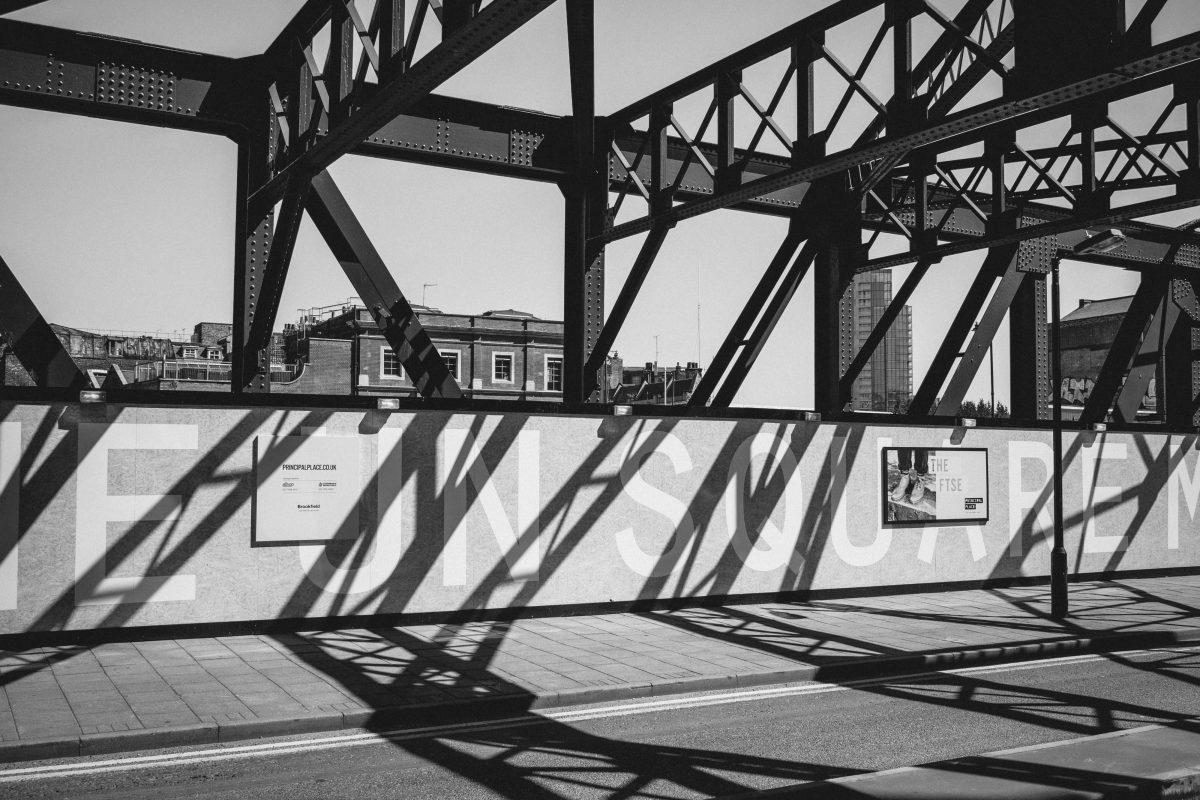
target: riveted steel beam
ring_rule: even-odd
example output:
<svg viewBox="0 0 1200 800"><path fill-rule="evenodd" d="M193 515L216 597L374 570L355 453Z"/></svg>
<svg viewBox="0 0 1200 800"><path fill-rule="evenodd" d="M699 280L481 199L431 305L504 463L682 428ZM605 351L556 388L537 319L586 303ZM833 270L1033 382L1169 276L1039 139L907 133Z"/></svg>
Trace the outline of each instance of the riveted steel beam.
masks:
<svg viewBox="0 0 1200 800"><path fill-rule="evenodd" d="M1090 78L1025 97L997 101L963 111L936 122L929 123L912 132L888 136L873 142L852 146L810 163L796 166L717 193L708 198L684 203L664 211L612 227L602 235L606 242L648 230L651 225L690 218L787 188L917 149L948 151L981 141L998 129L1012 129L1032 125L1066 113L1082 102L1102 102L1170 84L1188 72L1200 58L1200 34L1192 34L1152 49L1145 55ZM1140 212L1141 204L1114 215L1119 219L1154 211ZM1057 231L1039 230L1026 236L1015 234L1014 241ZM1195 199L1178 202L1176 208L1192 204ZM1157 208L1159 204L1145 204Z"/></svg>
<svg viewBox="0 0 1200 800"><path fill-rule="evenodd" d="M356 90L348 100L350 111L345 119L333 125L326 136L311 147L296 154L285 164L280 165L274 176L253 191L252 196L257 202L274 202L280 195L290 173L316 174L342 155L351 152L375 132L398 115L407 111L439 85L454 75L549 5L553 0L494 0L469 20L443 38L441 42L406 70L382 76L377 84Z"/></svg>
<svg viewBox="0 0 1200 800"><path fill-rule="evenodd" d="M814 349L814 405L817 412L827 415L839 414L849 399L848 393L842 391L841 376L855 356L853 304L849 291L856 270L866 251L861 242L860 219L846 204L850 199L842 181L830 177L816 186L815 206L824 210L810 240L817 248L814 270L813 297Z"/></svg>
<svg viewBox="0 0 1200 800"><path fill-rule="evenodd" d="M0 329L7 334L10 346L18 360L39 387L48 388L56 387L81 388L87 383L86 375L79 369L6 262L0 256Z"/></svg>
<svg viewBox="0 0 1200 800"><path fill-rule="evenodd" d="M14 21L0 19L0 103L129 122L238 136L245 123L244 100L257 79L258 62L254 59L232 59ZM431 94L414 103L408 112L388 120L352 150L354 154L458 168L499 175L554 182L566 177L570 132L564 117ZM317 143L328 137L329 119L322 109L314 123ZM297 131L299 103L291 103L291 131Z"/></svg>
<svg viewBox="0 0 1200 800"><path fill-rule="evenodd" d="M567 0L566 19L572 106L569 161L565 165L566 173L560 185L564 195L564 364L563 399L568 402L584 402L590 397L596 384L593 355L597 353L602 360L607 351L599 346L604 326L604 248L591 243L593 234L602 229L607 215L607 197L596 151L594 0Z"/></svg>
<svg viewBox="0 0 1200 800"><path fill-rule="evenodd" d="M417 390L423 397L458 398L462 396L461 389L356 217L329 174L323 171L314 177L304 206L349 279L355 291L372 314Z"/></svg>
<svg viewBox="0 0 1200 800"><path fill-rule="evenodd" d="M94 34L71 31L0 18L0 103L111 119L228 134L241 124L241 101L254 60L240 60L190 52Z"/></svg>
<svg viewBox="0 0 1200 800"><path fill-rule="evenodd" d="M429 164L509 177L552 182L564 181L570 173L571 128L569 118L431 94L413 105L410 110L397 116L372 133L351 152L358 155ZM327 127L323 118L318 129L318 141L326 135Z"/></svg>

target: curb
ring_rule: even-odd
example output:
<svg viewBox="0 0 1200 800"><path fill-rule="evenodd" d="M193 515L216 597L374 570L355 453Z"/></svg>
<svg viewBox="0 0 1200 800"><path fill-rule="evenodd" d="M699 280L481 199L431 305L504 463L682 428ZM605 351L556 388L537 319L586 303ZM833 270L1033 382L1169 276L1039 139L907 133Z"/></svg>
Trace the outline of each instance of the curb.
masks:
<svg viewBox="0 0 1200 800"><path fill-rule="evenodd" d="M419 721L437 722L456 712L510 715L577 705L810 681L828 682L902 676L954 668L1024 661L1057 656L1157 647L1200 642L1200 628L1181 631L1146 631L1036 641L1006 645L859 658L825 665L807 665L790 669L663 679L659 682L576 688L532 694L512 694L473 699L416 703L382 707L198 724L0 742L0 763L96 755L348 729L385 730Z"/></svg>

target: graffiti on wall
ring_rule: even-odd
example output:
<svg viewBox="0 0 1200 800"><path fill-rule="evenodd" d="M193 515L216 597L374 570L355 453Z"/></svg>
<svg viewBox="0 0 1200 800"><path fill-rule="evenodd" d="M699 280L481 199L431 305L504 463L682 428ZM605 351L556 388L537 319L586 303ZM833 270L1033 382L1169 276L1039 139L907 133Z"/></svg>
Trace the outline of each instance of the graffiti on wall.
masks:
<svg viewBox="0 0 1200 800"><path fill-rule="evenodd" d="M1095 379L1088 377L1064 377L1061 382L1060 389L1060 398L1062 402L1074 405L1084 405L1090 397L1095 385ZM1152 410L1156 409L1156 380L1152 377L1146 393L1139 406L1141 409Z"/></svg>

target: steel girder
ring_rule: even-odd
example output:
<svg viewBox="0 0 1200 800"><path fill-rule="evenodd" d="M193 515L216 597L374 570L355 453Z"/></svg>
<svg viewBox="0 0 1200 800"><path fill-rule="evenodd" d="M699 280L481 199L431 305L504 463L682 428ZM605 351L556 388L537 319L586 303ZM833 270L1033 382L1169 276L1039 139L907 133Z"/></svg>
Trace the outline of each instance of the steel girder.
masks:
<svg viewBox="0 0 1200 800"><path fill-rule="evenodd" d="M1127 239L1116 251L1077 257L1173 277L1189 320L1200 315L1187 275L1200 264L1200 236L1126 220L1200 201L1200 37L1192 35L1149 48L1149 30L1170 0L1145 2L1124 33L1074 72L1036 69L1039 4L1018 0L967 0L952 20L926 0L845 0L605 118L594 116L592 0L567 0L573 114L564 118L432 96L430 90L547 5L551 0L494 0L489 4L420 1L406 30L402 0L377 0L367 21L342 0L309 0L261 58L232 60L0 20L0 102L227 134L241 145L234 356L246 378L258 378L308 179L341 153L355 152L559 183L567 201L564 315L567 321L566 398L585 400L595 379L592 368L610 344L673 222L720 207L794 216L815 183L827 184L841 213L836 219L806 215L795 226L817 251L817 318L827 318L818 347L818 407L835 413L869 352L852 353L845 328L844 290L855 271L911 262L927 265L946 255L1057 236L1055 257L1070 253L1100 225L1117 225ZM1044 284L1037 271L1017 270L1005 289L1013 335L1014 407L1039 413L1044 358L1020 359L1019 353L1044 353ZM603 324L603 243L636 232L652 232L608 325ZM767 315L742 327L720 377L705 387L720 406L731 398L771 327ZM1116 117L1109 103L1166 86L1173 94L1149 130ZM877 28L860 63L846 63L825 33L868 17ZM761 103L743 82L743 73L782 52L790 65L773 98ZM905 253L870 261L859 244L859 228L905 235L910 244ZM851 145L833 145L838 121L856 96L875 111ZM675 102L711 90L713 103L693 135L673 112ZM1068 119L1070 133L1055 147L1022 138L1032 125ZM863 79L891 39L891 91L880 94ZM734 148L736 104L748 105L759 121L748 148ZM634 189L649 205L646 217L615 227L610 220ZM1159 336L1172 364L1193 354L1178 325ZM973 90L991 75L1004 80L1003 94L964 108ZM840 98L828 126L819 127L811 101L821 91ZM437 20L444 41L414 63L415 43ZM913 46L915 22L935 23L941 33L921 54ZM779 120L780 96L794 79L796 119ZM1137 189L1169 193L1152 201L1118 202L1118 194ZM318 65L311 43L323 28L329 35L329 55ZM757 149L763 137L780 139L787 156L772 156ZM960 363L951 386L968 381L973 354ZM281 196L286 201L278 226L271 207ZM994 299L985 316L999 314L1006 303ZM709 124L715 124L715 144L703 139ZM1018 70L1005 60L1015 49ZM1178 401L1167 409L1181 419Z"/></svg>
<svg viewBox="0 0 1200 800"><path fill-rule="evenodd" d="M452 399L462 397L461 390L415 313L329 174L324 171L313 178L305 204L307 211L349 279L355 291L364 302L421 396Z"/></svg>
<svg viewBox="0 0 1200 800"><path fill-rule="evenodd" d="M127 121L212 132L231 132L242 123L243 81L253 59L238 60L10 20L0 18L0 103Z"/></svg>
<svg viewBox="0 0 1200 800"><path fill-rule="evenodd" d="M271 131L273 143L264 181L251 189L250 197L258 203L272 203L280 196L290 175L313 176L363 143L368 137L426 97L437 87L549 5L553 0L493 0L474 15L460 10L442 14L442 41L417 61L413 58L421 24L415 23L402 49L379 49L373 41L381 29L395 30L394 5L386 0L376 3L376 12L367 24L345 0L329 0L330 46L324 66L315 62L312 37L324 15L295 30L296 38L285 42L268 58L262 102L270 101L275 113ZM322 110L331 120L327 134L318 140L313 130ZM429 9L440 10L444 4L420 0L417 12L421 20ZM359 62L355 60L352 40L356 35L363 45ZM456 0L444 6L467 8L470 4ZM368 71L376 73L377 81L368 81ZM311 106L315 98L320 108Z"/></svg>
<svg viewBox="0 0 1200 800"><path fill-rule="evenodd" d="M866 95L891 127L881 139L852 145L834 153L823 153L830 130L791 144L793 167L695 200L612 227L601 236L605 242L648 230L652 225L685 219L849 170L922 171L933 156L968 146L1014 139L1017 132L1060 117L1093 112L1100 105L1165 86L1175 86L1183 96L1195 85L1196 65L1200 57L1200 35L1190 35L1147 50L1090 78L1014 99L1006 97L958 111L942 119L920 122L927 112L928 95L894 96L886 102L872 96L823 43L825 31L872 9L883 9L885 1L843 2L612 115L613 125L627 124L651 113L655 108L707 88L716 96L720 74L744 69L785 51L792 51L792 68L785 76L785 82L819 59L833 65L851 87ZM1173 199L1131 204L1117 212L1096 208L1083 209L1080 218L1062 226L1012 235L1014 241L1190 205L1200 199L1200 190L1189 184ZM756 101L751 104L767 123L771 121L770 108ZM896 73L897 85L913 85L912 73ZM969 48L966 37L958 52L944 54L950 59ZM796 130L810 129L812 120L800 120ZM994 241L975 246L989 246L1006 242ZM876 47L867 53L871 58L879 51ZM928 229L923 223L917 232L926 233ZM1009 158L1005 148L998 157Z"/></svg>
<svg viewBox="0 0 1200 800"><path fill-rule="evenodd" d="M0 103L144 124L238 136L245 125L246 88L254 84L262 59L230 59L108 37L0 19ZM565 119L557 116L430 94L371 133L351 153L394 160L412 161L535 180L559 181L567 177L568 127ZM328 135L328 117L323 109L317 114L315 135L318 142Z"/></svg>
<svg viewBox="0 0 1200 800"><path fill-rule="evenodd" d="M74 362L4 259L0 256L0 330L7 334L9 345L22 366L38 386L46 388L80 388L86 385L87 378Z"/></svg>

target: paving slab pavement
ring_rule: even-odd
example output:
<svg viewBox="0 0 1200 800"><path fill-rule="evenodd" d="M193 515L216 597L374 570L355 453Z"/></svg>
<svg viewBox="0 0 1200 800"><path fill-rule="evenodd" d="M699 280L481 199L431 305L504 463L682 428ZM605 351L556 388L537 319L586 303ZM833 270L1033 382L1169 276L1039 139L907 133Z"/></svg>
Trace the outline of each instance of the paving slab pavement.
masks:
<svg viewBox="0 0 1200 800"><path fill-rule="evenodd" d="M1078 583L1071 586L1071 616L1062 622L1049 618L1049 588L1042 586L750 604L489 622L57 646L0 651L0 762L356 727L386 727L420 709L478 704L480 713L509 713L571 704L802 680L834 681L1094 650L1126 649L1200 641L1200 575Z"/></svg>

